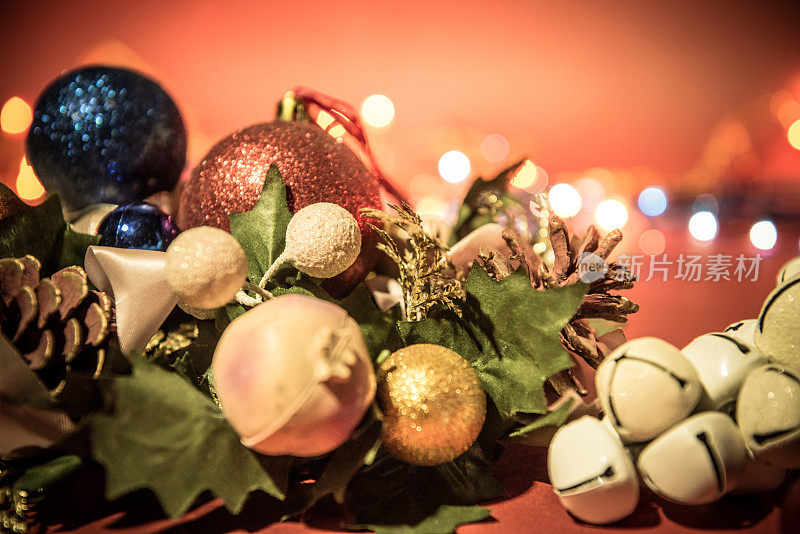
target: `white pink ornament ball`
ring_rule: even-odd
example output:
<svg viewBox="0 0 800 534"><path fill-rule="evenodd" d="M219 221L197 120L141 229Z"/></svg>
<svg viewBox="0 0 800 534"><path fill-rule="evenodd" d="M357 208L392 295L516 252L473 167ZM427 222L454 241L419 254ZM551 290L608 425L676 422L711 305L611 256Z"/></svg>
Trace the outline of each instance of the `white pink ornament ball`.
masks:
<svg viewBox="0 0 800 534"><path fill-rule="evenodd" d="M183 305L201 310L209 310L221 307L230 302L242 287L247 275L247 258L241 246L231 234L217 228L204 226L191 229L180 233L167 249L165 271L167 282Z"/></svg>
<svg viewBox="0 0 800 534"><path fill-rule="evenodd" d="M288 293L260 304L236 319L225 329L215 350L212 365L215 389L224 415L240 436L244 445L263 454L309 457L327 453L346 441L372 402L376 389L376 381L371 361L358 325L337 305L311 297Z"/></svg>

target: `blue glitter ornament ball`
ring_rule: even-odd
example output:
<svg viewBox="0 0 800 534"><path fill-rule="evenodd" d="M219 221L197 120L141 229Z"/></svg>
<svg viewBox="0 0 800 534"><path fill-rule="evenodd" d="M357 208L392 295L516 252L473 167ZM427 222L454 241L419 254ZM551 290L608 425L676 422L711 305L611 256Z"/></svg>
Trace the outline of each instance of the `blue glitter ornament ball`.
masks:
<svg viewBox="0 0 800 534"><path fill-rule="evenodd" d="M143 202L137 202L118 207L106 215L100 222L96 232L100 236L99 245L121 248L165 251L173 240L179 234L179 230L170 216L157 207Z"/></svg>
<svg viewBox="0 0 800 534"><path fill-rule="evenodd" d="M40 95L26 142L27 158L47 191L59 193L64 208L73 211L94 203L124 204L143 199L156 192L173 189L186 161L187 138L184 124L178 108L164 90L153 81L136 72L104 66L97 66L71 71L58 78Z"/></svg>

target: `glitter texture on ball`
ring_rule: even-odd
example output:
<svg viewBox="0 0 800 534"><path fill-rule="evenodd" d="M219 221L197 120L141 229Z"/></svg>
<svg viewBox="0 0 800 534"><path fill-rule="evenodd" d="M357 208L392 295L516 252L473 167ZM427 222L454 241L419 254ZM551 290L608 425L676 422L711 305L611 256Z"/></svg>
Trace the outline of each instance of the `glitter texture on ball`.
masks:
<svg viewBox="0 0 800 534"><path fill-rule="evenodd" d="M383 444L391 454L410 464L430 466L450 461L464 453L476 440L484 423L486 410L486 397L477 373L465 359L448 348L431 344L417 344L395 351L380 365L379 374L378 399L384 416Z"/></svg>
<svg viewBox="0 0 800 534"><path fill-rule="evenodd" d="M203 310L218 308L228 303L242 287L247 275L247 258L241 246L231 234L213 227L198 227L186 231L180 234L167 249L165 270L167 282L184 305Z"/></svg>
<svg viewBox="0 0 800 534"><path fill-rule="evenodd" d="M361 234L355 219L347 210L335 204L327 203L317 203L306 207L297 212L289 222L286 233L286 257L300 271L318 278L330 278L339 274L351 266L361 252Z"/></svg>
<svg viewBox="0 0 800 534"><path fill-rule="evenodd" d="M158 191L171 190L176 184L186 160L187 138L181 114L173 101L158 84L136 72L104 66L95 66L67 72L50 84L39 97L26 143L27 158L48 193L58 193L65 208L72 211L96 203L124 204L143 199Z"/></svg>
<svg viewBox="0 0 800 534"><path fill-rule="evenodd" d="M288 207L294 213L311 204L325 202L338 204L351 213L358 223L362 236L362 248L358 259L343 273L323 284L324 288L337 298L345 297L371 270L377 257L375 247L377 235L359 211L363 207L382 208L378 181L351 150L313 124L287 121L276 121L250 126L227 137L214 146L194 170L181 195L177 222L184 228L206 225L229 230L228 213L245 213L254 207L260 195L269 166L276 163L286 185Z"/></svg>

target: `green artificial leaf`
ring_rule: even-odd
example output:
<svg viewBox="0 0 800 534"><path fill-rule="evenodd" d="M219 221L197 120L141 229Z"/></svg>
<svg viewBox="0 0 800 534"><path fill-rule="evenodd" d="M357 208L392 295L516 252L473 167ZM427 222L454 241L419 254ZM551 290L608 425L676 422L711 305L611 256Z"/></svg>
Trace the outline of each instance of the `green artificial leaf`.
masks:
<svg viewBox="0 0 800 534"><path fill-rule="evenodd" d="M221 498L232 513L238 513L250 491L259 489L278 499L285 499L291 457L257 457L240 443L238 436L225 420L213 402L176 374L161 369L137 355L132 355L133 374L112 380L108 393L113 407L111 412L92 415L87 419L92 455L106 469L106 493L109 500L140 488L149 488L155 493L169 517L177 517L191 506L201 492L208 490Z"/></svg>
<svg viewBox="0 0 800 534"><path fill-rule="evenodd" d="M511 432L508 436L505 441L520 443L524 443L528 441L529 436L534 432L546 427L560 427L565 423L569 415L574 400L570 400L555 410L551 411L540 417L531 423Z"/></svg>
<svg viewBox="0 0 800 534"><path fill-rule="evenodd" d="M358 428L354 431L348 440L329 455L324 466L313 484L303 484L300 488L298 494L292 497L284 520L306 511L320 499L328 495L333 495L336 500L341 503L349 482L362 466L371 462L379 447L382 428L382 421L380 412L374 404Z"/></svg>
<svg viewBox="0 0 800 534"><path fill-rule="evenodd" d="M62 268L73 265L83 266L85 253L88 246L98 243L99 237L73 231L64 220L60 202L57 195L51 195L42 203L36 206L20 205L21 201L7 186L0 184L0 204L10 203L16 206L9 215L0 220L0 257L20 257L30 253L42 263L42 276L48 276Z"/></svg>
<svg viewBox="0 0 800 534"><path fill-rule="evenodd" d="M453 244L480 226L493 222L491 217L487 214L478 213L478 207L481 201L481 196L485 193L493 193L502 198L504 202L519 203L507 193L509 184L515 172L526 160L522 159L500 172L496 177L490 180L486 180L479 178L475 179L468 190L458 210L457 219L450 236L449 245Z"/></svg>
<svg viewBox="0 0 800 534"><path fill-rule="evenodd" d="M447 311L416 322L399 322L398 327L405 344L432 343L448 347L461 355L475 367L486 391L505 418L512 418L516 412L545 413L547 408L543 385L550 376L571 366L573 361L560 342L559 332L575 313L587 289L585 283L541 291L534 289L523 271L519 270L499 282L492 280L480 265L474 264L466 281L467 297L462 319Z"/></svg>
<svg viewBox="0 0 800 534"><path fill-rule="evenodd" d="M371 530L378 534L449 534L454 533L459 525L478 522L490 517L491 511L485 508L474 505L441 505L431 514L416 524L408 525L362 524L356 524L349 527L354 530Z"/></svg>
<svg viewBox="0 0 800 534"><path fill-rule="evenodd" d="M29 468L18 478L13 482L12 489L19 491L25 491L32 496L42 495L44 491L50 488L57 483L65 479L78 470L83 464L81 458L75 455L63 455L55 458L49 461Z"/></svg>
<svg viewBox="0 0 800 534"><path fill-rule="evenodd" d="M254 208L245 213L233 213L229 215L231 233L240 243L246 254L248 261L248 277L251 282L257 284L266 271L284 250L286 229L292 216L287 203L285 185L277 166L272 164L267 171L260 197Z"/></svg>
<svg viewBox="0 0 800 534"><path fill-rule="evenodd" d="M357 286L348 296L341 300L330 299L335 303L345 309L352 318L358 323L371 357L374 361L383 349L387 349L391 351L395 351L403 346L397 327L397 323L400 318L400 311L399 304L386 312L381 312L376 305L367 287L362 283Z"/></svg>
<svg viewBox="0 0 800 534"><path fill-rule="evenodd" d="M407 528L411 526L430 525L429 519L433 516L434 520L442 506L456 506L470 508L477 503L499 498L503 494L502 489L491 473L492 463L477 441L468 451L453 461L432 467L416 466L400 461L383 450L379 451L375 461L361 469L348 486L348 492L350 496L349 507L355 518L355 523L363 528Z"/></svg>

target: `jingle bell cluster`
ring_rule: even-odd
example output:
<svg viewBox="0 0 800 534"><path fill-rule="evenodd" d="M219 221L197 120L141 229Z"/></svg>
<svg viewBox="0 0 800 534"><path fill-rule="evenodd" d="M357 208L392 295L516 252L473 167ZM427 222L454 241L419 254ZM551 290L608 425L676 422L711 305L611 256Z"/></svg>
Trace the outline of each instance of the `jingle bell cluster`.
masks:
<svg viewBox="0 0 800 534"><path fill-rule="evenodd" d="M777 286L766 300L758 318L733 323L723 331L701 335L681 349L659 339L649 337L634 339L620 346L605 359L596 372L596 389L602 409L602 419L585 416L564 426L553 436L548 455L548 474L561 503L574 516L588 523L605 524L623 519L634 512L639 500L640 480L661 497L678 504L699 505L714 502L726 494L751 494L775 489L783 483L790 470L800 469L800 333L796 327L800 313L800 257L780 269Z"/></svg>

